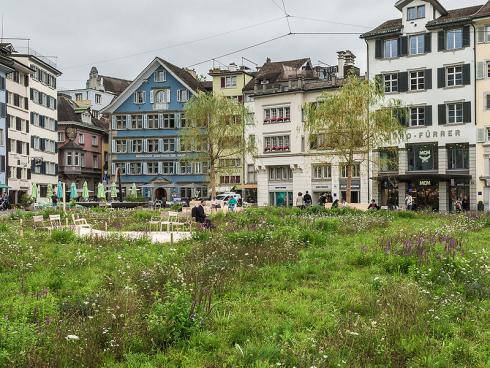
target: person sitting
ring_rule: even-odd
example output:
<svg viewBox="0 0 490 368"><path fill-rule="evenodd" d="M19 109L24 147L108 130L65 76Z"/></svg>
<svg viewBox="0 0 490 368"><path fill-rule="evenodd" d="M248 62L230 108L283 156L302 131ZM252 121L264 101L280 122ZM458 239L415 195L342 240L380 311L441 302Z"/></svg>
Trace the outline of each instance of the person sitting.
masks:
<svg viewBox="0 0 490 368"><path fill-rule="evenodd" d="M377 204L375 200L376 199L372 199L372 200L368 207L368 210L379 210L380 208Z"/></svg>
<svg viewBox="0 0 490 368"><path fill-rule="evenodd" d="M205 212L204 207L205 202L202 200L199 205L193 208L191 214L195 219L198 223L202 224L202 227L206 229L210 229L214 228L214 226L211 222L206 216Z"/></svg>

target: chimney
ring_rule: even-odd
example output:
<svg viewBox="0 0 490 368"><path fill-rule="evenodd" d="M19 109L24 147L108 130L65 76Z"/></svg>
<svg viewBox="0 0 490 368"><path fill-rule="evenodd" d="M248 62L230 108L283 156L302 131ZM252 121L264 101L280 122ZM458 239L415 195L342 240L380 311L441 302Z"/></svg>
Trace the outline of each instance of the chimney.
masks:
<svg viewBox="0 0 490 368"><path fill-rule="evenodd" d="M268 57L267 56L266 63L271 63L271 59Z"/></svg>
<svg viewBox="0 0 490 368"><path fill-rule="evenodd" d="M338 71L337 76L339 79L343 79L347 77L350 71L351 73L354 69L354 73L356 73L355 62L356 56L349 50L345 50L347 51L341 51L337 52L338 56Z"/></svg>
<svg viewBox="0 0 490 368"><path fill-rule="evenodd" d="M236 63L230 63L228 67L228 70L231 71L238 71L238 65L237 67Z"/></svg>
<svg viewBox="0 0 490 368"><path fill-rule="evenodd" d="M89 89L93 89L98 90L98 81L97 81L99 74L98 76L98 71L96 67L94 66L90 69L89 78L86 83L86 88Z"/></svg>

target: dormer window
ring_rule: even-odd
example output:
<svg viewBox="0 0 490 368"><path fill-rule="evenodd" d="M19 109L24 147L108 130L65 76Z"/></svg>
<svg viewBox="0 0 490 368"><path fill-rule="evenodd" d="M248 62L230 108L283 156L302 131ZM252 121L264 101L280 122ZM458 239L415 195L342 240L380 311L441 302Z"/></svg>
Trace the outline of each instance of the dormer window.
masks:
<svg viewBox="0 0 490 368"><path fill-rule="evenodd" d="M419 5L421 6L416 6L407 8L407 20L410 21L418 19L422 19L425 18L425 5Z"/></svg>
<svg viewBox="0 0 490 368"><path fill-rule="evenodd" d="M393 58L398 57L398 39L389 39L384 41L384 58Z"/></svg>

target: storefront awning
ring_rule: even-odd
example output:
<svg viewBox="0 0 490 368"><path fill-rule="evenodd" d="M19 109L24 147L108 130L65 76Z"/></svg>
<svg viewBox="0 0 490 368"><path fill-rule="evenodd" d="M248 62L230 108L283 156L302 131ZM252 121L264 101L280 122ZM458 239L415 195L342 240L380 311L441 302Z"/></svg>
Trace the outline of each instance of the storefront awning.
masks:
<svg viewBox="0 0 490 368"><path fill-rule="evenodd" d="M376 177L371 177L372 180L376 180L380 181L387 180L396 180L400 182L408 182L416 180L424 179L438 181L449 181L455 179L469 180L473 177L468 174L452 173L448 174L430 173L412 173L408 174L383 175Z"/></svg>

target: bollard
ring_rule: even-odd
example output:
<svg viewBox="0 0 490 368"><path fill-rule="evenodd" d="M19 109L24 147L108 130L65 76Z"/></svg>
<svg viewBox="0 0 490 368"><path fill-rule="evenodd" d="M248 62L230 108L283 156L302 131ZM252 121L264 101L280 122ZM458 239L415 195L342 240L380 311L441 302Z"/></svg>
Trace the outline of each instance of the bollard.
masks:
<svg viewBox="0 0 490 368"><path fill-rule="evenodd" d="M68 219L66 216L65 221L66 227L67 229L69 224L68 223Z"/></svg>
<svg viewBox="0 0 490 368"><path fill-rule="evenodd" d="M108 225L106 220L104 223L105 232L109 231L108 230Z"/></svg>
<svg viewBox="0 0 490 368"><path fill-rule="evenodd" d="M170 234L170 243L172 247L174 243L174 234L172 231Z"/></svg>

